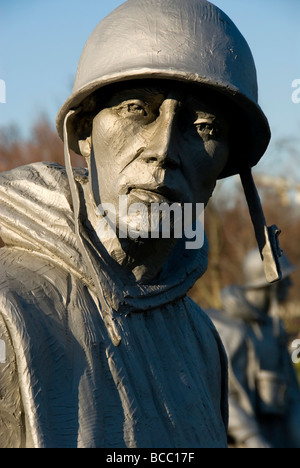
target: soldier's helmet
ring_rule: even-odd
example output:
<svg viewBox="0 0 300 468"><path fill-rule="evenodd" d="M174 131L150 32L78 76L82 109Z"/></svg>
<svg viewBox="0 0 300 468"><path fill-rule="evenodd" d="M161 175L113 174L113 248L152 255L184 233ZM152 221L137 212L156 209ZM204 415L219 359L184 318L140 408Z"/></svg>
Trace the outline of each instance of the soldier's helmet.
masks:
<svg viewBox="0 0 300 468"><path fill-rule="evenodd" d="M60 110L57 117L57 130L62 139L64 119L70 110L80 108L98 90L113 84L131 80L150 79L164 79L196 84L207 90L213 91L224 100L229 109L235 109L234 133L230 147L230 154L228 163L220 176L222 178L239 173L245 165L253 167L260 160L270 142L270 130L267 120L258 103L258 92L256 68L250 48L241 33L225 13L206 0L128 0L99 23L87 41L80 59L72 93ZM69 126L69 147L80 155L78 144L81 115L79 110Z"/></svg>
<svg viewBox="0 0 300 468"><path fill-rule="evenodd" d="M269 286L269 284L266 279L263 266L260 255L259 250L256 248L247 253L243 263L244 287L248 289L248 288L253 289ZM282 280L289 277L293 272L297 270L297 266L291 263L287 255L283 253L279 260L281 269L282 276Z"/></svg>

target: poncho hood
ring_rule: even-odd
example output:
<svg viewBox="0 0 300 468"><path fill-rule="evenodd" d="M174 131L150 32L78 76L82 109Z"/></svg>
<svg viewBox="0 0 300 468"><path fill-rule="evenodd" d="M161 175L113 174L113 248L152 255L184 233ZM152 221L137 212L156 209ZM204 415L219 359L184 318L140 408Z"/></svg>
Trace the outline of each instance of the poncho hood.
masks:
<svg viewBox="0 0 300 468"><path fill-rule="evenodd" d="M70 190L65 167L52 163L37 163L0 174L0 236L7 247L25 250L48 259L81 279L93 289L93 282L79 248L74 230L74 217ZM88 182L88 173L86 169L74 169L75 177L82 200L81 236L96 270L100 277L106 299L116 311L123 312L148 310L167 304L184 296L199 277L203 275L207 267L208 244L206 239L203 247L198 250L186 250L184 239L180 241L169 258L155 284L139 284L124 271L108 254L104 247L96 248L91 241L84 226L86 217L82 187Z"/></svg>

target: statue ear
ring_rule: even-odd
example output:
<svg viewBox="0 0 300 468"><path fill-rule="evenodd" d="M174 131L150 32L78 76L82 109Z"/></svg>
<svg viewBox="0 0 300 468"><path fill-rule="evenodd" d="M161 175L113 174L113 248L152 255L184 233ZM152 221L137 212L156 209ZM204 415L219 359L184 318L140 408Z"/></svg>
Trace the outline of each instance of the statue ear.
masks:
<svg viewBox="0 0 300 468"><path fill-rule="evenodd" d="M82 156L86 158L89 158L91 154L92 142L91 137L92 136L88 137L84 140L79 140L78 143Z"/></svg>

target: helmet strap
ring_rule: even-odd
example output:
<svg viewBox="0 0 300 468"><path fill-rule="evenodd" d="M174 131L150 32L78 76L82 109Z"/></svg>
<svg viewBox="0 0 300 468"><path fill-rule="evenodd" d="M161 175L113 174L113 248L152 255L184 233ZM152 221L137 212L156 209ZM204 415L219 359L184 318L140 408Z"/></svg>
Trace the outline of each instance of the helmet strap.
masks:
<svg viewBox="0 0 300 468"><path fill-rule="evenodd" d="M75 232L77 243L83 258L86 264L97 294L99 312L102 318L112 342L115 346L119 346L121 342L121 337L120 337L115 324L113 316L113 312L104 295L99 276L96 271L91 258L84 244L81 234L80 225L80 198L71 163L71 158L69 149L68 128L68 119L80 111L80 107L79 109L69 111L64 120L64 153L66 170L70 188L73 206L75 230Z"/></svg>
<svg viewBox="0 0 300 468"><path fill-rule="evenodd" d="M253 177L251 167L249 166L240 172L240 176L248 205L250 214L254 229L256 238L263 263L266 278L269 283L274 283L282 279L281 267L280 266L279 259L282 254L282 250L280 248L278 238L281 232L276 225L268 227L265 218L261 202Z"/></svg>

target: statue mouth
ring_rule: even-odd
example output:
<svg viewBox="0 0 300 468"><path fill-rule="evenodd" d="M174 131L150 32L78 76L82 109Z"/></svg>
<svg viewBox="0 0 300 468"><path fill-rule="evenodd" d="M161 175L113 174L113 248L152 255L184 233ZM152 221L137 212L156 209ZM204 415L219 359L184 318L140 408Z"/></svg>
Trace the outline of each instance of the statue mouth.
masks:
<svg viewBox="0 0 300 468"><path fill-rule="evenodd" d="M159 204L166 203L170 205L175 203L177 204L181 204L182 195L181 196L173 190L165 186L154 188L146 186L137 186L129 189L128 194L130 198L132 197L138 200L139 202L147 204L157 203Z"/></svg>

